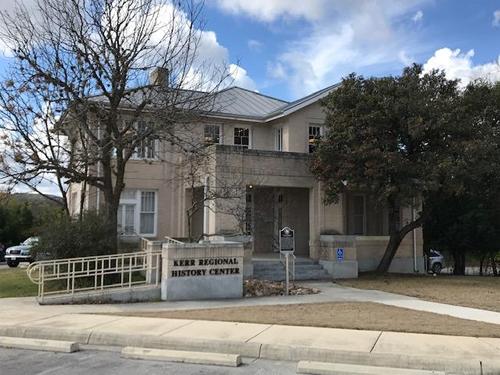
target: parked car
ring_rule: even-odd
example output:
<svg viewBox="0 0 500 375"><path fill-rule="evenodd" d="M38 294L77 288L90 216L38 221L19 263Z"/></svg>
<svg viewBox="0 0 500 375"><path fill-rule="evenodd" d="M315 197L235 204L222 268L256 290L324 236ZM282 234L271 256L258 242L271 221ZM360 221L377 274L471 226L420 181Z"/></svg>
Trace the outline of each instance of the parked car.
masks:
<svg viewBox="0 0 500 375"><path fill-rule="evenodd" d="M6 249L5 254L5 259L8 266L14 268L18 266L20 262L32 262L33 260L31 253L31 248L37 243L38 239L37 237L30 237L19 245L10 247Z"/></svg>
<svg viewBox="0 0 500 375"><path fill-rule="evenodd" d="M444 264L444 257L439 251L431 249L429 252L428 261L428 272L434 273L435 274L439 274L443 268Z"/></svg>

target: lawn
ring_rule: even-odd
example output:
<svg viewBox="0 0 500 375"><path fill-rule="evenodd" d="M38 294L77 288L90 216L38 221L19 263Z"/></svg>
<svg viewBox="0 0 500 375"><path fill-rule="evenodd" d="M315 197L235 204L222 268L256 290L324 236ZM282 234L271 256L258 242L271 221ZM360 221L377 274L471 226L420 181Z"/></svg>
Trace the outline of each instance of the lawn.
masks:
<svg viewBox="0 0 500 375"><path fill-rule="evenodd" d="M417 311L374 303L364 302L350 302L346 303L324 303L312 304L278 305L192 310L133 312L121 312L112 315L129 316L207 320L228 321L252 323L291 325L338 328L368 330L376 330L466 336L489 337L500 338L500 325L491 324L455 318L449 316Z"/></svg>
<svg viewBox="0 0 500 375"><path fill-rule="evenodd" d="M440 275L435 277L431 276L423 276L392 274L385 275L365 274L361 274L358 279L353 279L338 281L340 285L363 289L375 289L420 298L425 300L470 307L483 309L500 312L500 278L472 276L454 276Z"/></svg>
<svg viewBox="0 0 500 375"><path fill-rule="evenodd" d="M11 297L16 297L37 296L37 286L30 281L26 273L26 269L18 268L12 269L0 269L0 298Z"/></svg>

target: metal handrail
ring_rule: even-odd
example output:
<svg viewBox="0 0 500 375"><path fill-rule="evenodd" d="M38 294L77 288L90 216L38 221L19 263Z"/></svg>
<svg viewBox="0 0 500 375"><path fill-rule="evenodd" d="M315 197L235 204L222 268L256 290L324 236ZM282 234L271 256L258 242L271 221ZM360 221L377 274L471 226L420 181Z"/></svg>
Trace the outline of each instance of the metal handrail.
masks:
<svg viewBox="0 0 500 375"><path fill-rule="evenodd" d="M178 244L183 245L184 243L168 236L165 236L166 243L171 244Z"/></svg>
<svg viewBox="0 0 500 375"><path fill-rule="evenodd" d="M90 291L102 291L110 288L125 287L130 288L141 285L159 285L160 281L161 261L161 251L142 251L138 252L88 257L72 258L34 262L28 267L27 272L29 279L38 286L38 299L43 301L45 296L54 295L72 295L77 292ZM112 275L116 275L113 279Z"/></svg>

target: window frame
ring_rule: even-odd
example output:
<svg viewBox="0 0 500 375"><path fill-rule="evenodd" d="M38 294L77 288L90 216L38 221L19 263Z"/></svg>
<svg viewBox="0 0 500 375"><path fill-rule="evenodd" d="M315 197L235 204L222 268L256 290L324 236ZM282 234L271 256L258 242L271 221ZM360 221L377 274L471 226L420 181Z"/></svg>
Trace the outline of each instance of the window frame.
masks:
<svg viewBox="0 0 500 375"><path fill-rule="evenodd" d="M277 128L275 128L275 151L283 151L283 128L281 127Z"/></svg>
<svg viewBox="0 0 500 375"><path fill-rule="evenodd" d="M317 142L320 140L323 135L323 126L318 124L309 124L308 129L308 139L307 137L308 153L311 153L310 154L314 152L317 146ZM318 129L318 135L311 133L311 129Z"/></svg>
<svg viewBox="0 0 500 375"><path fill-rule="evenodd" d="M127 205L134 205L134 222L133 226L134 230L133 233L118 233L122 237L135 237L139 236L146 237L156 237L158 230L158 190L152 189L127 189L123 192L132 190L134 195L130 194L125 198L120 197L119 206L125 207ZM153 233L143 233L141 230L141 213L153 213ZM145 192L150 192L154 193L154 212L142 212L142 193L147 193ZM122 227L125 222L125 211L122 207Z"/></svg>
<svg viewBox="0 0 500 375"><path fill-rule="evenodd" d="M252 135L251 128L246 126L235 126L233 129L233 145L239 147L243 149L251 149L252 147ZM246 130L248 133L248 145L238 144L236 144L236 136L237 138L236 131L239 130ZM240 135L237 136L241 139L243 137Z"/></svg>
<svg viewBox="0 0 500 375"><path fill-rule="evenodd" d="M157 138L153 136L149 136L139 142L139 143L135 148L133 153L130 159L137 160L159 160L158 154L160 145ZM140 126L146 126L154 123L151 121L141 120L134 122L133 126L138 133Z"/></svg>
<svg viewBox="0 0 500 375"><path fill-rule="evenodd" d="M203 133L203 142L208 145L215 144L222 144L222 129L221 125L217 124L204 124ZM217 142L213 141L214 138L211 133L207 138L207 128L216 129L218 134L217 135L218 139ZM210 136L211 140L208 139Z"/></svg>

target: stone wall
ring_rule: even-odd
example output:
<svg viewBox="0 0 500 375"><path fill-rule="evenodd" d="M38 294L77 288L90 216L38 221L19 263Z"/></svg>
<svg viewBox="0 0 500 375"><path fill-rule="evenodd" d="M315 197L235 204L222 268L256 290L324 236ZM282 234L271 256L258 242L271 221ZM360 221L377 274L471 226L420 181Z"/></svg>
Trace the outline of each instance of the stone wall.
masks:
<svg viewBox="0 0 500 375"><path fill-rule="evenodd" d="M176 244L164 244L162 252L162 278L161 282L162 300L183 300L237 298L243 297L244 248L242 243L234 242L225 242L223 243Z"/></svg>

